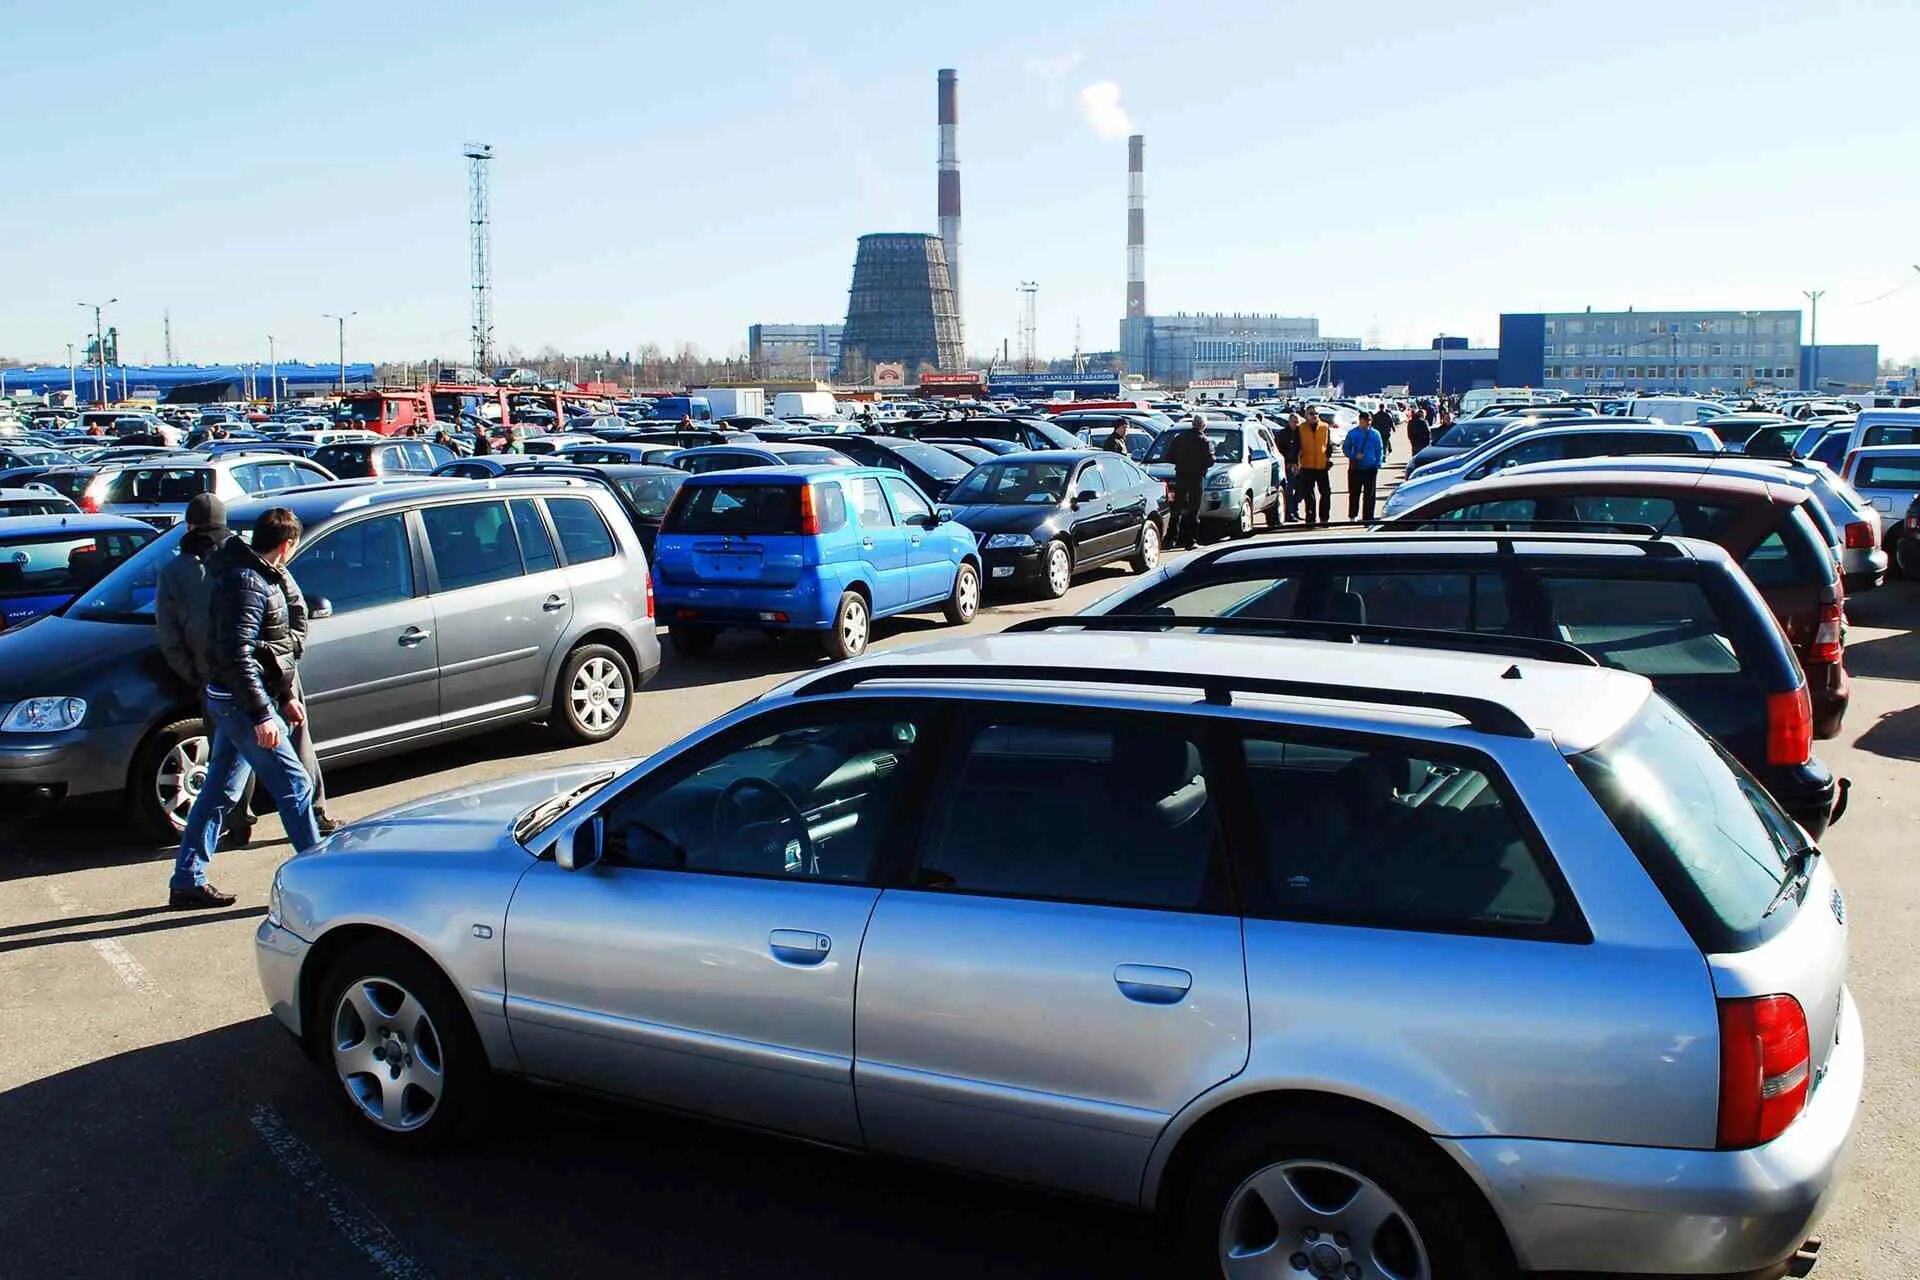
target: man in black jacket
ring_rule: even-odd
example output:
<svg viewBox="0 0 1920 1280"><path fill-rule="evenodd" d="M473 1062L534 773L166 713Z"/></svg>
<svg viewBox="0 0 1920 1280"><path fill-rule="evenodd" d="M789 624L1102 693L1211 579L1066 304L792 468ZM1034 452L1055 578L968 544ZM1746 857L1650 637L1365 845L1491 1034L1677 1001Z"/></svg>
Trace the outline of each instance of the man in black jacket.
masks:
<svg viewBox="0 0 1920 1280"><path fill-rule="evenodd" d="M1201 497L1206 474L1213 464L1213 452L1205 433L1203 417L1197 413L1192 416L1189 429L1178 432L1167 448L1166 458L1174 466L1173 507L1172 529L1166 542L1170 548L1197 546Z"/></svg>
<svg viewBox="0 0 1920 1280"><path fill-rule="evenodd" d="M213 728L207 778L189 814L170 886L169 905L176 908L229 906L236 900L207 883L205 873L214 839L236 794L232 780L245 763L272 795L295 851L310 849L321 839L313 816L311 783L291 742L288 726L304 722L305 709L296 697L293 629L281 573L297 545L301 524L290 510L272 507L257 520L251 543L232 537L212 552L208 561L211 624L205 697Z"/></svg>

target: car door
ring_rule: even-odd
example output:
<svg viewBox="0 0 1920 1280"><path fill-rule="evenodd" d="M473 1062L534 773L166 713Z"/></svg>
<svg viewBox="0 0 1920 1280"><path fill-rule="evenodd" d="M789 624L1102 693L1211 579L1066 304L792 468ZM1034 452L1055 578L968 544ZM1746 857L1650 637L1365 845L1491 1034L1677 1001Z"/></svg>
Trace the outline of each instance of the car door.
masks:
<svg viewBox="0 0 1920 1280"><path fill-rule="evenodd" d="M433 606L427 597L405 512L387 512L328 529L300 547L289 566L312 613L330 611L330 616L312 618L300 670L318 751L330 755L349 753L430 729L439 716L438 655Z"/></svg>
<svg viewBox="0 0 1920 1280"><path fill-rule="evenodd" d="M906 884L883 892L868 927L857 994L855 1085L865 1137L875 1149L1129 1202L1137 1198L1147 1156L1171 1115L1244 1067L1249 1035L1239 920L1229 899L1212 748L1193 717L968 703L952 738Z"/></svg>
<svg viewBox="0 0 1920 1280"><path fill-rule="evenodd" d="M1067 489L1071 535L1075 546L1075 563L1084 565L1104 559L1113 553L1116 543L1116 521L1107 484L1094 460L1087 460L1076 469Z"/></svg>
<svg viewBox="0 0 1920 1280"><path fill-rule="evenodd" d="M898 523L883 490L880 476L856 476L847 482L860 532L860 554L874 591L873 611L876 615L897 610L906 604L910 595L909 531Z"/></svg>
<svg viewBox="0 0 1920 1280"><path fill-rule="evenodd" d="M1141 530L1150 513L1148 485L1133 465L1117 456L1100 458L1096 464L1107 486L1115 546L1119 549L1129 549L1138 545Z"/></svg>
<svg viewBox="0 0 1920 1280"><path fill-rule="evenodd" d="M906 539L906 562L909 600L919 602L945 598L951 591L958 564L947 555L945 538L929 538L932 506L914 484L903 477L887 476L881 480L896 520Z"/></svg>
<svg viewBox="0 0 1920 1280"><path fill-rule="evenodd" d="M545 607L557 593L564 599L564 578L551 568L529 581L505 499L427 505L418 510L424 541L439 652L441 718L445 725L524 712L542 699L546 662L560 615Z"/></svg>
<svg viewBox="0 0 1920 1280"><path fill-rule="evenodd" d="M531 867L516 889L506 918L506 1013L522 1065L529 1074L852 1147L862 1141L853 1095L854 999L865 930L877 898L883 850L899 847L893 829L912 812L940 739L936 710L890 699L792 705L724 728L595 805L606 853L599 865L568 872L549 855Z"/></svg>

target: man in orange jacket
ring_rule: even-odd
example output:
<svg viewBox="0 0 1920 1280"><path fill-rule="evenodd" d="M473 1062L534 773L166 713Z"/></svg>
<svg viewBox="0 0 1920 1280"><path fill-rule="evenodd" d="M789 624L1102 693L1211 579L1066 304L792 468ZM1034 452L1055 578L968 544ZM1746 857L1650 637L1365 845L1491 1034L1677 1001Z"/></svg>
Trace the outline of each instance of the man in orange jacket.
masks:
<svg viewBox="0 0 1920 1280"><path fill-rule="evenodd" d="M1332 517L1331 504L1330 471L1332 452L1330 429L1327 423L1320 419L1316 407L1309 405L1305 411L1304 420L1298 430L1299 446L1299 487L1304 499L1304 518L1307 525L1330 522Z"/></svg>

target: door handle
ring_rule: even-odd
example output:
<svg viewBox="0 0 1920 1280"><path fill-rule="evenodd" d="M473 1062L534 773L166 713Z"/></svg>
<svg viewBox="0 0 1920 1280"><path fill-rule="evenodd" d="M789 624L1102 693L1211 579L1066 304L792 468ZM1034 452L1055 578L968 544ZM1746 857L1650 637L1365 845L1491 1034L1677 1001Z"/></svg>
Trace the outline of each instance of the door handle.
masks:
<svg viewBox="0 0 1920 1280"><path fill-rule="evenodd" d="M400 645L409 647L420 644L432 635L431 629L423 628L416 626L410 626L399 636L398 641Z"/></svg>
<svg viewBox="0 0 1920 1280"><path fill-rule="evenodd" d="M1168 1005L1180 1002L1192 988L1192 974L1185 970L1171 967L1141 964L1120 964L1114 969L1114 980L1121 993L1128 999L1145 1004Z"/></svg>
<svg viewBox="0 0 1920 1280"><path fill-rule="evenodd" d="M785 963L800 966L816 966L826 958L831 948L830 936L813 931L786 929L775 929L770 932L768 940L769 949L774 958Z"/></svg>
<svg viewBox="0 0 1920 1280"><path fill-rule="evenodd" d="M922 537L918 535L914 535L910 537L910 545L917 546L921 545L922 541Z"/></svg>
<svg viewBox="0 0 1920 1280"><path fill-rule="evenodd" d="M862 549L873 549L875 544L871 537L863 537L861 543Z"/></svg>
<svg viewBox="0 0 1920 1280"><path fill-rule="evenodd" d="M567 603L559 594L552 594L542 604L543 611L556 612L566 607Z"/></svg>

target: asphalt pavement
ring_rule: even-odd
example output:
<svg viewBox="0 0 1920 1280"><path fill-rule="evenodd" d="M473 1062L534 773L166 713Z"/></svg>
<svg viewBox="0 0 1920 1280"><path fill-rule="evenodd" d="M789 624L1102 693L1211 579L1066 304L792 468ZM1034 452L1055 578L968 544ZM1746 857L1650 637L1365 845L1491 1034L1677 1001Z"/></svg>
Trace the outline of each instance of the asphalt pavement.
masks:
<svg viewBox="0 0 1920 1280"><path fill-rule="evenodd" d="M254 847L217 855L212 876L239 900L228 910L183 915L162 909L170 851L133 844L116 808L72 806L34 823L0 823L0 1278L39 1276L675 1276L1149 1277L1168 1273L1151 1224L1116 1210L531 1088L503 1092L484 1141L432 1159L396 1156L349 1129L330 1084L263 1011L250 945L273 870L288 852L269 816ZM1847 891L1852 929L1851 980L1868 1038L1868 1095L1850 1170L1826 1224L1821 1276L1920 1276L1920 1045L1909 1029L1920 1000L1920 659L1920 585L1901 583L1854 600L1848 656L1855 689L1843 736L1818 750L1854 786L1851 811L1824 843ZM642 756L819 660L811 642L728 635L707 660L669 659L616 741L593 749L559 748L538 729L519 729L328 774L335 814L352 819L435 791L568 760ZM1061 602L994 601L966 631L993 632L1023 617L1075 611L1132 579L1121 567L1091 574ZM877 648L955 633L931 615L875 624Z"/></svg>

